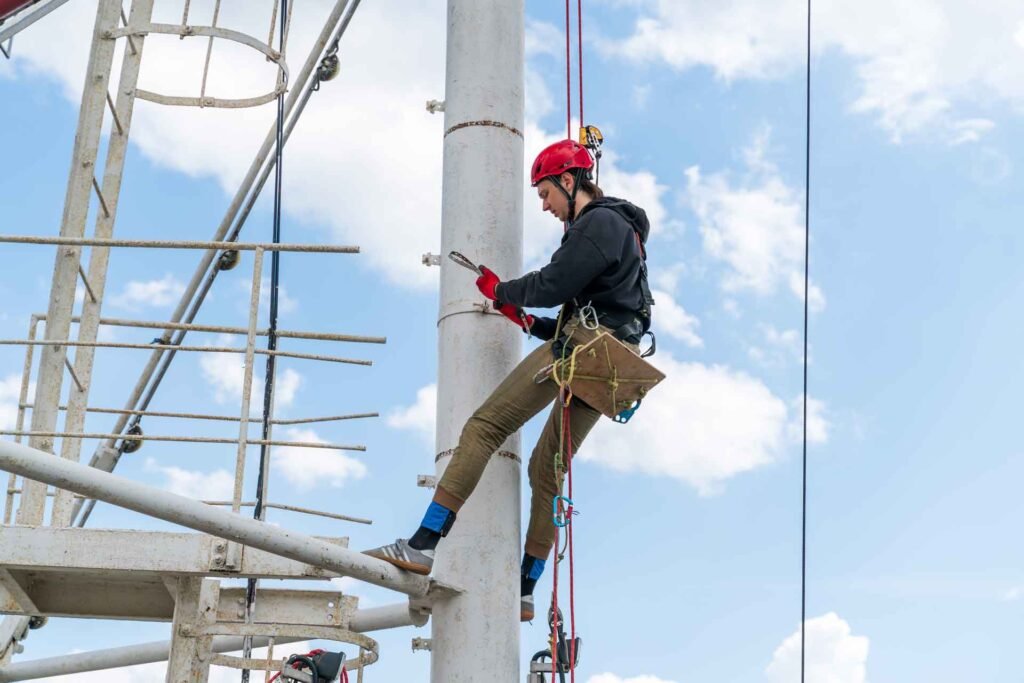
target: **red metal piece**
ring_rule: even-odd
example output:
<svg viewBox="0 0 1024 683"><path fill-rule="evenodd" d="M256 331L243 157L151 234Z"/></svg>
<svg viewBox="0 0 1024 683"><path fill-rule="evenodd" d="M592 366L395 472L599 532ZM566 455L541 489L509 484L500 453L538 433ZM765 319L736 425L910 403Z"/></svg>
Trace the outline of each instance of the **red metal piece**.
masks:
<svg viewBox="0 0 1024 683"><path fill-rule="evenodd" d="M4 20L23 8L35 3L40 0L0 0L0 21Z"/></svg>

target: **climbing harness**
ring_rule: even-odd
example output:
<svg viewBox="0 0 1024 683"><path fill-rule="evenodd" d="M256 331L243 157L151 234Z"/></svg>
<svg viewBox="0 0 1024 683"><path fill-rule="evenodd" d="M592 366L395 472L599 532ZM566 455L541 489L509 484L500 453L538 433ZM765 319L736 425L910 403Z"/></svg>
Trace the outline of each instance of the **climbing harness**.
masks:
<svg viewBox="0 0 1024 683"><path fill-rule="evenodd" d="M606 416L622 424L629 419L652 388L665 379L664 374L608 331L593 330L594 336L590 341L574 345L572 338L577 331L570 332L562 344L560 357L535 375L533 380L539 384L550 378L561 387L569 387L572 395Z"/></svg>

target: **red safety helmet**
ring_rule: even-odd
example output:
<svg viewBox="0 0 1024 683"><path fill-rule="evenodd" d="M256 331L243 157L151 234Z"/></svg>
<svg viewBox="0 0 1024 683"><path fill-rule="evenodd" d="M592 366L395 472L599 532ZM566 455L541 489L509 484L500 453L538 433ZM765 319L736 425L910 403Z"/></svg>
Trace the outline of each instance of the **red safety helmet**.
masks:
<svg viewBox="0 0 1024 683"><path fill-rule="evenodd" d="M571 139L565 139L550 145L540 152L533 163L531 175L531 185L535 186L544 179L551 176L557 176L564 172L579 169L588 171L594 166L594 161L589 152L584 146Z"/></svg>

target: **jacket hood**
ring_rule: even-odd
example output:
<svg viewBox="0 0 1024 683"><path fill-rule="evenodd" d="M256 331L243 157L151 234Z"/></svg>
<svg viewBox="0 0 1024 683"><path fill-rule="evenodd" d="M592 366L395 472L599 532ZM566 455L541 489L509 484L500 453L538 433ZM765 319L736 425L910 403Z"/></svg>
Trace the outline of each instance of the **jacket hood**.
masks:
<svg viewBox="0 0 1024 683"><path fill-rule="evenodd" d="M594 208L606 208L616 212L631 225L639 236L642 243L646 243L650 230L650 224L645 211L626 200L608 196L595 199L586 205L580 215L584 215Z"/></svg>

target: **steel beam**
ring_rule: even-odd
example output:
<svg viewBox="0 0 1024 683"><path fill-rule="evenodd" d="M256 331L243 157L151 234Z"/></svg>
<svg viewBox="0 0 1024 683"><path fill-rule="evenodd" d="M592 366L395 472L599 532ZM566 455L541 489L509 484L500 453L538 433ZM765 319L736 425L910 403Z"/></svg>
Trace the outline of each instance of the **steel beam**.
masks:
<svg viewBox="0 0 1024 683"><path fill-rule="evenodd" d="M193 499L133 481L83 465L58 458L44 452L11 442L0 441L0 469L154 517L295 560L326 569L416 597L445 594L451 590L428 578L400 570L385 562L314 537L288 530L211 507Z"/></svg>
<svg viewBox="0 0 1024 683"><path fill-rule="evenodd" d="M223 560L226 543L223 539L203 534L174 532L64 528L0 527L0 548L4 549L0 565L6 568L43 574L49 572L64 572L75 575L135 576L146 573L165 575L208 575L212 572L229 572L234 576L282 579L329 579L338 575L306 563L297 562L253 548L246 548L239 566L228 568ZM342 548L347 547L347 537L320 539Z"/></svg>
<svg viewBox="0 0 1024 683"><path fill-rule="evenodd" d="M41 659L30 660L16 663L0 668L0 683L41 679L55 676L68 675L167 661L171 647L170 641L157 641L147 643ZM214 636L210 650L215 653L237 652L242 646L242 637ZM299 642L305 639L290 637L276 637L275 645ZM264 637L253 637L254 647L265 647L270 639Z"/></svg>
<svg viewBox="0 0 1024 683"><path fill-rule="evenodd" d="M81 238L85 232L106 98L116 42L103 36L107 31L116 28L122 0L100 0L98 7L79 116L62 220L60 235L66 238ZM50 292L45 338L54 341L68 341L76 286L81 258L81 247L64 245L57 250ZM41 350L31 431L53 432L56 425L67 347L47 346ZM37 525L42 524L46 499L45 486L38 482L25 480L16 518L19 524ZM53 437L32 437L29 442L32 447L53 453Z"/></svg>
<svg viewBox="0 0 1024 683"><path fill-rule="evenodd" d="M92 180L105 211L97 213L93 238L110 239L113 234L128 146L128 137L132 121L138 80L145 41L144 36L137 39L135 51L125 50L123 58L113 117L118 121L120 134L110 134L104 168L102 189ZM77 341L97 342L101 309L107 280L110 249L100 247L91 249L87 275L78 268L91 297L83 301ZM70 389L64 429L67 433L83 431L94 363L95 347L76 348L74 366L71 372L76 386ZM57 490L51 514L51 524L55 526L70 526L73 500L69 492ZM147 23L151 18L154 0L134 0L131 5L130 24ZM82 439L66 438L61 441L61 458L79 462ZM103 99L109 99L109 94L104 86ZM100 111L102 121L102 104Z"/></svg>

